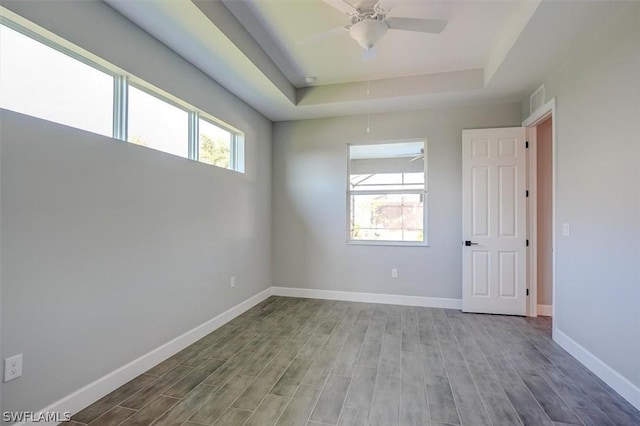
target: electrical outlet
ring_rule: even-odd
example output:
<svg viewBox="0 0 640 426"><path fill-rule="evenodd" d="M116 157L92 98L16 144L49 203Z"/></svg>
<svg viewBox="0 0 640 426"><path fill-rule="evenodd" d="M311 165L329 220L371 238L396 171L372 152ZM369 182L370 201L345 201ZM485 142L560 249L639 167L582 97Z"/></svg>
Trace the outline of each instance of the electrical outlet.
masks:
<svg viewBox="0 0 640 426"><path fill-rule="evenodd" d="M235 283L235 276L232 276L230 279L230 287L233 288L234 288L236 284Z"/></svg>
<svg viewBox="0 0 640 426"><path fill-rule="evenodd" d="M398 278L398 270L397 268L393 268L391 271L391 277L394 278Z"/></svg>
<svg viewBox="0 0 640 426"><path fill-rule="evenodd" d="M7 382L17 378L22 375L22 364L23 360L22 358L22 354L19 354L12 357L5 359L4 368L4 382Z"/></svg>

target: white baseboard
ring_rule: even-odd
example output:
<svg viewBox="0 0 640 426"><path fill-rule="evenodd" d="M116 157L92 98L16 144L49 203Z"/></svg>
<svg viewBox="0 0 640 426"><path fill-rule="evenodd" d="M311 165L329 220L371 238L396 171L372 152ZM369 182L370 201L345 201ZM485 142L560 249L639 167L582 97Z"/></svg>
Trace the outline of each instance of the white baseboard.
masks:
<svg viewBox="0 0 640 426"><path fill-rule="evenodd" d="M41 410L37 413L62 413L69 412L74 414L85 408L104 396L161 362L207 335L272 295L272 288L270 287L244 301L204 323L190 330L157 348L104 376ZM57 425L57 422L29 422L25 423L17 423L16 426L31 425L43 426L48 425Z"/></svg>
<svg viewBox="0 0 640 426"><path fill-rule="evenodd" d="M635 407L640 410L640 387L635 385L589 351L566 334L555 327L553 335L553 339L563 348L590 370Z"/></svg>
<svg viewBox="0 0 640 426"><path fill-rule="evenodd" d="M280 296L388 304L455 309L461 309L461 299L440 298L339 291L282 287L270 287L219 315L183 334L116 370L63 398L41 410L37 413L67 412L76 413L139 375L215 330L226 323L272 295ZM554 340L638 409L640 409L640 389L560 330L554 328ZM54 426L58 422L38 422L37 426ZM538 314L545 315L545 305L538 305ZM37 423L18 423L17 426L34 425Z"/></svg>
<svg viewBox="0 0 640 426"><path fill-rule="evenodd" d="M309 298L358 302L388 304L411 306L429 307L455 309L461 309L462 305L461 299L439 298L415 296L396 295L373 293L352 292L314 289L283 287L272 287L272 294L278 296Z"/></svg>
<svg viewBox="0 0 640 426"><path fill-rule="evenodd" d="M537 307L537 315L544 316L552 316L553 314L552 309L552 305L542 305L538 304Z"/></svg>

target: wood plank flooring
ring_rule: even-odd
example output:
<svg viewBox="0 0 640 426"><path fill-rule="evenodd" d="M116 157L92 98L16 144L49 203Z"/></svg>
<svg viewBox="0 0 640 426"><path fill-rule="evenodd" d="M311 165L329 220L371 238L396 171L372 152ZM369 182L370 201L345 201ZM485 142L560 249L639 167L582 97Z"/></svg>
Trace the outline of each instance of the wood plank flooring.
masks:
<svg viewBox="0 0 640 426"><path fill-rule="evenodd" d="M453 310L277 297L272 297L73 416L72 421L76 426L135 425L179 426L224 425L342 425L402 426L423 425L441 426L448 425L640 425L640 413L550 339L551 321L547 317L529 318L468 314Z"/></svg>

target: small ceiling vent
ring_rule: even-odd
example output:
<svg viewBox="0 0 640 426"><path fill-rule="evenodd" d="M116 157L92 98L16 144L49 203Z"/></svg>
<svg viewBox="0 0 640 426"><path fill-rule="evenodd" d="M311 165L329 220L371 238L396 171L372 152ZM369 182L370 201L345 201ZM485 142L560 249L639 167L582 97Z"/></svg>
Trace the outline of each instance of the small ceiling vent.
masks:
<svg viewBox="0 0 640 426"><path fill-rule="evenodd" d="M533 114L536 110L544 105L545 101L545 87L543 83L530 97L530 114Z"/></svg>

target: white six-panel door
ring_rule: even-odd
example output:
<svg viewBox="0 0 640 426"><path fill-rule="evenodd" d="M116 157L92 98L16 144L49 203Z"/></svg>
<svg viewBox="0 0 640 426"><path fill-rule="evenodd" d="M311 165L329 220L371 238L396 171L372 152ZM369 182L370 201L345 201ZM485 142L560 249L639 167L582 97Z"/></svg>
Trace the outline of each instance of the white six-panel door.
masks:
<svg viewBox="0 0 640 426"><path fill-rule="evenodd" d="M510 128L467 130L463 131L463 290L462 305L465 312L473 312L520 315L526 315L526 165L526 128Z"/></svg>

